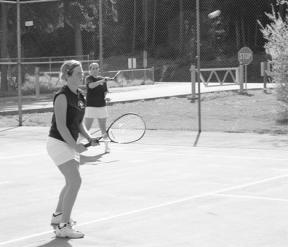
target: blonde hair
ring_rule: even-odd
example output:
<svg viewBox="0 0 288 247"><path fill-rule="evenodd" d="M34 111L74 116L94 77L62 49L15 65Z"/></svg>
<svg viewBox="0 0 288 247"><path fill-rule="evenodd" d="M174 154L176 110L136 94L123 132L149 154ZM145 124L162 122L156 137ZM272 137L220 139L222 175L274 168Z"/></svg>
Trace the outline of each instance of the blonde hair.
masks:
<svg viewBox="0 0 288 247"><path fill-rule="evenodd" d="M98 66L99 69L99 63L95 62L94 62L90 64L89 66L89 70L90 72L93 66Z"/></svg>
<svg viewBox="0 0 288 247"><path fill-rule="evenodd" d="M60 68L60 80L65 81L67 81L68 77L70 77L72 75L73 71L76 67L82 67L81 62L80 62L76 60L67 60L69 61L65 61Z"/></svg>

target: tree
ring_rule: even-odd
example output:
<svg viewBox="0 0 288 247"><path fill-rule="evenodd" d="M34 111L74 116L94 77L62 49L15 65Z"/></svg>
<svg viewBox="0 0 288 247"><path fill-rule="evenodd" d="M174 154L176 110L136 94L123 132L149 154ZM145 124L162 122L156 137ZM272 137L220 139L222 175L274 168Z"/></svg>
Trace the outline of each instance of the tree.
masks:
<svg viewBox="0 0 288 247"><path fill-rule="evenodd" d="M91 1L77 0L78 1L63 0L62 11L63 18L64 22L64 26L67 25L73 29L74 33L75 55L83 55L82 36L82 30L90 31L94 31L96 28L95 22L96 22L95 12L97 12L97 7L95 1Z"/></svg>
<svg viewBox="0 0 288 247"><path fill-rule="evenodd" d="M288 73L287 75L288 68L288 18L284 14L282 18L281 12L277 11L272 6L272 13L265 13L271 22L265 26L261 22L257 22L260 24L263 35L267 42L266 41L265 47L266 51L270 56L273 67L272 79L277 85L276 91L277 95L277 99L279 103L279 117L278 121L288 121ZM279 0L277 5L288 5L288 0Z"/></svg>
<svg viewBox="0 0 288 247"><path fill-rule="evenodd" d="M228 28L226 29L230 32L226 35L229 36L230 41L235 42L236 46L236 50L239 50L241 46L249 46L252 48L259 43L254 39L259 37L256 35L258 31L257 20L258 19L263 17L265 11L267 11L271 3L275 0L243 0L239 1L235 0L232 3L231 0L214 0L214 9L221 9L225 24Z"/></svg>
<svg viewBox="0 0 288 247"><path fill-rule="evenodd" d="M8 35L7 36L8 27L7 18L8 8L7 4L2 3L1 6L1 29L2 33L1 38L1 58L8 58L8 46L7 48L8 39L7 41ZM6 65L1 65L1 90L2 92L6 92L8 89L7 74L8 66Z"/></svg>

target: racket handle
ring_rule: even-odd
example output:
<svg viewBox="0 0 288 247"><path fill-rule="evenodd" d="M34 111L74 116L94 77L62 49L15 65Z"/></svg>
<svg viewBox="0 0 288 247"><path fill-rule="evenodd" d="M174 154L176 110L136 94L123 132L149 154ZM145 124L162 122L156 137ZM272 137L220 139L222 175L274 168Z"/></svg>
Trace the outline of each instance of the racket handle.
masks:
<svg viewBox="0 0 288 247"><path fill-rule="evenodd" d="M108 81L106 80L111 81L115 80L115 78L107 77L106 77L105 80Z"/></svg>
<svg viewBox="0 0 288 247"><path fill-rule="evenodd" d="M85 144L84 145L86 148L91 146L92 145L92 141L91 141ZM98 139L94 139L93 142L100 144L99 143L100 138Z"/></svg>
<svg viewBox="0 0 288 247"><path fill-rule="evenodd" d="M87 143L83 145L87 148L91 146L91 142Z"/></svg>

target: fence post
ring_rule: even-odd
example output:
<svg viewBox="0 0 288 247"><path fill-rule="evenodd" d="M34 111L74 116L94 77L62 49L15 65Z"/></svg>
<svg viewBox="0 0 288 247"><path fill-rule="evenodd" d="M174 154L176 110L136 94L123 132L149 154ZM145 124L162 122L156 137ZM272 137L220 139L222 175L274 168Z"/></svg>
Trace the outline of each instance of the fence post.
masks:
<svg viewBox="0 0 288 247"><path fill-rule="evenodd" d="M239 66L236 70L235 75L235 83L239 83L240 85L240 81L239 77L240 73L239 70Z"/></svg>
<svg viewBox="0 0 288 247"><path fill-rule="evenodd" d="M191 75L191 100L193 103L196 98L196 69L195 65L191 65L190 69Z"/></svg>
<svg viewBox="0 0 288 247"><path fill-rule="evenodd" d="M268 80L266 71L268 68L268 63L266 62L261 62L261 76L263 77L264 91L266 90L267 86L267 82Z"/></svg>
<svg viewBox="0 0 288 247"><path fill-rule="evenodd" d="M240 65L239 68L239 80L240 90L240 94L243 94L244 92L243 83L244 85L244 65Z"/></svg>
<svg viewBox="0 0 288 247"><path fill-rule="evenodd" d="M35 90L36 98L38 99L40 95L40 90L39 75L39 67L35 67L35 73L34 71L35 81Z"/></svg>
<svg viewBox="0 0 288 247"><path fill-rule="evenodd" d="M155 76L154 78L155 74L155 70L153 65L152 70L152 76L153 84L155 84Z"/></svg>

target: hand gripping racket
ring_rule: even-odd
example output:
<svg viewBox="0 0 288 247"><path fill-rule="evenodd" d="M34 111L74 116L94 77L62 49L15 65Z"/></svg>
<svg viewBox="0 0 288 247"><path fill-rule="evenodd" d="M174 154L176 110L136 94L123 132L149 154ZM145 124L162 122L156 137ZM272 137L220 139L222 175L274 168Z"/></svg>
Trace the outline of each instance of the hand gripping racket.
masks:
<svg viewBox="0 0 288 247"><path fill-rule="evenodd" d="M110 125L107 130L107 134L110 141L115 143L126 144L135 142L141 139L145 134L146 130L146 126L145 122L141 116L135 113L127 113L123 115L122 115L114 120ZM95 139L99 142L103 141L102 136ZM88 143L83 146L87 147L91 146L91 143Z"/></svg>
<svg viewBox="0 0 288 247"><path fill-rule="evenodd" d="M107 79L105 80L109 80L117 82L120 80L121 80L122 76L121 78L121 71L119 71L112 77L103 77Z"/></svg>

